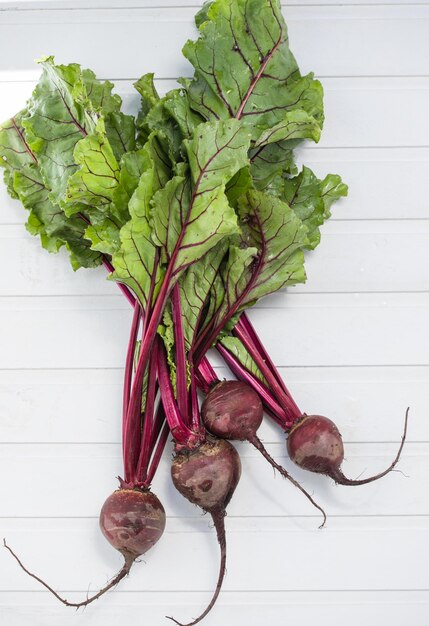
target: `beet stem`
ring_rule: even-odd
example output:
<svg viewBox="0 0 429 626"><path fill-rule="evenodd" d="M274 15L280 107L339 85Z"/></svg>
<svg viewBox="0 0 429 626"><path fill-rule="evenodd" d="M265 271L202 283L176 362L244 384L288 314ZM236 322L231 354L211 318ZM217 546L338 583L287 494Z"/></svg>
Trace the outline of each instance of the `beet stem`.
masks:
<svg viewBox="0 0 429 626"><path fill-rule="evenodd" d="M271 371L286 394L290 397L290 394L282 377L274 364L267 351L262 343L245 311L243 312L237 322L236 326L239 328L243 327L246 332L263 359L267 364Z"/></svg>
<svg viewBox="0 0 429 626"><path fill-rule="evenodd" d="M162 402L159 402L157 408L156 412L150 440L150 450L154 450L154 448L165 422L165 414L163 409Z"/></svg>
<svg viewBox="0 0 429 626"><path fill-rule="evenodd" d="M292 477L286 470L273 459L266 449L257 435L256 435L248 440L280 474L289 481L302 492L313 505L316 508L322 513L323 517L323 522L318 528L324 528L327 519L325 511L323 509L313 498L300 484L297 480Z"/></svg>
<svg viewBox="0 0 429 626"><path fill-rule="evenodd" d="M302 417L302 413L293 399L290 394L286 394L262 356L253 344L251 339L243 327L234 327L234 335L241 341L263 376L266 380L276 401L286 409L290 417L285 423L286 428L290 428L298 419Z"/></svg>
<svg viewBox="0 0 429 626"><path fill-rule="evenodd" d="M253 373L243 366L230 351L218 341L217 349L233 374L240 380L248 384L260 397L264 405L266 410L276 422L279 426L284 426L287 420L287 415L283 409L263 383L255 377Z"/></svg>
<svg viewBox="0 0 429 626"><path fill-rule="evenodd" d="M173 617L165 616L174 622L179 626L193 626L203 620L212 609L216 602L222 587L223 582L226 570L226 559L227 555L226 540L225 525L224 521L225 515L225 510L222 506L221 508L211 511L210 512L213 520L217 535L218 542L220 547L220 560L218 580L213 596L209 604L202 614L192 621L186 624L181 623Z"/></svg>
<svg viewBox="0 0 429 626"><path fill-rule="evenodd" d="M129 289L123 284L118 281L116 284L133 308L136 302L136 299ZM111 262L106 256L107 255L102 255L103 263L104 266L109 273L114 273L115 269ZM81 217L89 224L90 222L80 214L80 218Z"/></svg>
<svg viewBox="0 0 429 626"><path fill-rule="evenodd" d="M178 408L185 421L188 417L189 411L188 412L189 400L188 396L187 373L188 372L185 345L180 290L179 283L176 282L173 288L171 297L173 320L174 336L176 371L176 395Z"/></svg>
<svg viewBox="0 0 429 626"><path fill-rule="evenodd" d="M126 417L126 412L127 414L133 370L133 364L139 325L141 317L141 308L140 304L137 300L134 307L134 310L126 359L125 372L124 377L123 412Z"/></svg>
<svg viewBox="0 0 429 626"><path fill-rule="evenodd" d="M198 367L195 375L198 385L202 391L206 394L208 394L212 387L219 383L219 380L207 357L203 357Z"/></svg>
<svg viewBox="0 0 429 626"><path fill-rule="evenodd" d="M162 455L170 433L168 422L165 422L163 427L149 467L146 478L145 483L148 487L151 484L155 474L160 462Z"/></svg>
<svg viewBox="0 0 429 626"><path fill-rule="evenodd" d="M159 345L158 354L158 374L160 387L163 391L161 398L167 421L175 441L190 448L192 442L194 433L184 422L181 414L177 406L171 381L167 361L165 348L162 346L160 338L157 339Z"/></svg>
<svg viewBox="0 0 429 626"><path fill-rule="evenodd" d="M193 362L191 352L190 354L191 358L190 371L190 388L191 410L191 426L194 431L198 431L201 425L201 417L199 408L197 388L197 381Z"/></svg>
<svg viewBox="0 0 429 626"><path fill-rule="evenodd" d="M27 569L17 555L7 543L5 539L3 539L3 545L15 559L23 571L42 585L58 599L62 603L67 606L77 608L84 607L98 599L108 591L117 585L129 572L133 564L135 559L130 556L124 557L124 565L115 577L104 587L95 594L84 601L77 603L73 603L62 597L42 579Z"/></svg>
<svg viewBox="0 0 429 626"><path fill-rule="evenodd" d="M172 269L171 263L166 273L149 320L147 313L145 316L145 326L140 349L134 380L131 391L127 419L127 429L125 435L125 446L128 447L130 440L133 441L133 434L136 424L140 424L141 412L141 401L144 375L150 360L151 352L154 343L157 337L157 330L163 314L166 303L170 294L171 288L170 282Z"/></svg>
<svg viewBox="0 0 429 626"><path fill-rule="evenodd" d="M133 364L137 338L141 317L141 309L139 301L135 301L133 318L131 327L126 359L124 378L123 399L122 435L123 444L122 445L123 450L124 468L134 463L131 459L130 464L126 459L128 452L125 446L125 435L127 428L127 418L133 372ZM127 476L125 471L125 480L131 480L131 476Z"/></svg>
<svg viewBox="0 0 429 626"><path fill-rule="evenodd" d="M359 479L355 480L347 478L342 472L341 468L332 471L329 475L337 484L348 486L357 486L366 484L377 480L385 476L393 470L399 461L405 443L407 432L408 422L408 418L410 407L406 410L403 433L400 444L395 458L388 468L381 472L375 475L365 479Z"/></svg>
<svg viewBox="0 0 429 626"><path fill-rule="evenodd" d="M148 470L148 464L152 450L151 443L151 435L154 425L154 414L157 389L157 353L158 345L155 341L152 354L153 358L148 367L148 376L146 396L146 401L143 418L143 426L141 429L141 434L139 444L139 453L135 476L135 480L138 482L146 479Z"/></svg>

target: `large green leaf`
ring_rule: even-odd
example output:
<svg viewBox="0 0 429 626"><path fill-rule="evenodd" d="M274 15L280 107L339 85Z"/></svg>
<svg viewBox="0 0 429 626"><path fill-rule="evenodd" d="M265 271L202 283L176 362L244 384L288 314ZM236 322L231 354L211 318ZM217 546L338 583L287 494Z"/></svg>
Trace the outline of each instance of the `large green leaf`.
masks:
<svg viewBox="0 0 429 626"><path fill-rule="evenodd" d="M120 247L113 255L113 264L115 268L112 279L127 285L137 296L146 311L152 303L153 299L157 294L163 276L158 261L157 250L151 239L150 212L147 201L148 195L148 177L143 174L130 202L129 207L131 218L122 228L120 232Z"/></svg>
<svg viewBox="0 0 429 626"><path fill-rule="evenodd" d="M281 196L283 188L284 178L285 175L294 176L297 172L293 151L299 143L299 140L287 140L265 145L263 150L251 149L250 154L250 168L254 185L258 189L276 195Z"/></svg>
<svg viewBox="0 0 429 626"><path fill-rule="evenodd" d="M214 288L214 284L218 275L220 265L223 260L228 247L228 240L222 240L197 262L189 266L179 280L180 295L182 312L182 322L186 349L191 350L200 327L204 326L205 316L210 314L208 307L209 297Z"/></svg>
<svg viewBox="0 0 429 626"><path fill-rule="evenodd" d="M143 147L146 142L149 135L150 134L146 126L145 120L148 113L156 104L160 99L158 94L154 85L154 73L147 73L139 78L133 85L140 95L141 97L141 106L136 120L137 134L137 141L138 147Z"/></svg>
<svg viewBox="0 0 429 626"><path fill-rule="evenodd" d="M109 81L99 82L90 70L82 70L78 64L62 65L55 65L53 57L48 57L41 62L43 72L28 105L28 113L23 123L28 145L37 157L44 182L51 191L51 200L59 204L64 203L68 179L77 167L73 157L73 152L77 142L94 131L100 114L106 115L119 110L121 103L119 96L110 94L113 86Z"/></svg>
<svg viewBox="0 0 429 626"><path fill-rule="evenodd" d="M76 165L80 166L69 178L67 183L66 196L68 203L75 202L90 206L94 206L102 210L106 207L111 205L115 191L119 183L120 168L110 144L106 139L104 121L101 117L94 131L78 142L74 149L73 158Z"/></svg>
<svg viewBox="0 0 429 626"><path fill-rule="evenodd" d="M204 341L212 344L224 329L228 330L235 322L237 315L263 297L284 287L305 281L303 248L308 244L306 227L289 206L277 198L256 190L250 190L239 200L238 209L242 233L240 240L230 245L228 259L222 269L223 298L219 300L219 293L215 296L220 305L210 321L210 329ZM204 343L205 348L210 347Z"/></svg>
<svg viewBox="0 0 429 626"><path fill-rule="evenodd" d="M187 96L183 89L176 89L169 92L164 99L164 107L171 117L176 123L181 133L183 138L190 138L198 125L205 121L203 117L191 109Z"/></svg>
<svg viewBox="0 0 429 626"><path fill-rule="evenodd" d="M92 242L92 248L107 254L112 254L119 248L119 230L129 219L128 203L137 185L144 166L144 157L141 151L124 153L119 163L114 150L108 139L104 119L100 117L93 132L77 142L74 148L73 159L78 168L68 179L66 193L66 201L61 204L66 214L70 216L76 213L85 215L90 223L84 235Z"/></svg>
<svg viewBox="0 0 429 626"><path fill-rule="evenodd" d="M302 220L308 231L309 247L313 249L317 246L320 241L320 232L319 227L329 218L331 214L329 209L333 202L337 200L341 197L347 195L347 187L341 180L340 176L330 174L323 180L319 180L311 170L304 166L299 175L293 178L285 179L283 182L282 197L287 201L298 217Z"/></svg>
<svg viewBox="0 0 429 626"><path fill-rule="evenodd" d="M316 119L305 111L300 109L287 112L284 116L283 120L274 126L263 131L251 147L255 150L255 154L260 154L267 145L283 141L288 141L294 139L311 139L316 142L320 140L321 128Z"/></svg>
<svg viewBox="0 0 429 626"><path fill-rule="evenodd" d="M50 199L50 189L45 185L39 169L37 158L30 148L26 140L22 120L28 114L25 110L3 124L0 128L0 163L5 169L5 174L11 195L19 199L29 212L27 224L27 229L32 235L40 235L42 246L50 252L56 252L64 245L68 248L72 265L75 270L81 267L94 267L100 264L102 260L100 253L90 250L90 243L85 237L86 222L78 217L67 218L59 206L52 203Z"/></svg>
<svg viewBox="0 0 429 626"><path fill-rule="evenodd" d="M119 161L123 155L136 149L136 129L135 120L132 115L125 115L123 112L114 112L105 114L104 118L106 135L115 157Z"/></svg>
<svg viewBox="0 0 429 626"><path fill-rule="evenodd" d="M2 124L0 128L0 157L1 155L0 165L4 167L6 172L10 173L21 170L27 164L38 164L37 158L30 148L24 135L24 129L21 121L28 115L27 109L24 109Z"/></svg>
<svg viewBox="0 0 429 626"><path fill-rule="evenodd" d="M238 231L236 214L228 202L225 192L225 185L236 173L248 163L247 153L250 139L249 134L237 120L204 124L204 133L201 126L196 127L193 138L184 142L189 161L190 172L183 176L175 176L153 199L153 217L154 241L163 248L165 258L170 265L171 277L176 278L192 263L198 260L224 237Z"/></svg>
<svg viewBox="0 0 429 626"><path fill-rule="evenodd" d="M311 139L317 143L320 138L321 128L315 119L303 110L297 109L286 114L284 120L272 128L265 130L254 143L250 152L251 173L255 187L260 190L265 190L270 193L281 196L282 183L285 175L292 175L296 173L293 151L302 139Z"/></svg>
<svg viewBox="0 0 429 626"><path fill-rule="evenodd" d="M250 267L246 262L248 278L245 283L244 294L240 304L241 309L255 302L259 299L284 287L305 281L304 260L302 249L307 243L307 230L295 213L287 204L271 196L255 190L251 190L239 201L239 213L243 231L242 242L257 249L257 256ZM230 284L230 292L235 288Z"/></svg>
<svg viewBox="0 0 429 626"><path fill-rule="evenodd" d="M314 117L321 126L323 122L322 87L312 74L302 77L289 47L287 29L281 13L280 1L276 0L216 0L205 7L197 16L196 22L201 36L196 42L188 41L182 51L196 70L188 89L191 106L208 120L231 117L241 118L251 129L253 139L257 140L263 131L283 122L290 111L300 109Z"/></svg>
<svg viewBox="0 0 429 626"><path fill-rule="evenodd" d="M166 185L171 175L171 171L166 155L162 154L157 135L153 133L144 147L140 152L140 166L143 171L128 206L131 218L120 230L120 244L113 256L113 264L115 268L112 279L122 283L131 288L139 299L146 310L157 294L163 275L160 265L158 251L152 239L151 210L151 203L156 192Z"/></svg>
<svg viewBox="0 0 429 626"><path fill-rule="evenodd" d="M97 267L102 261L101 255L91 249L91 244L85 236L86 224L78 215L68 219L58 206L53 205L49 198L49 192L44 185L37 168L30 165L15 173L14 180L14 187L17 192L22 203L30 212L27 224L27 230L34 235L40 235L42 246L50 252L57 252L64 244L70 253L70 259L72 266L75 270L81 267Z"/></svg>
<svg viewBox="0 0 429 626"><path fill-rule="evenodd" d="M120 171L114 176L117 181L117 186L111 185L113 178L106 177L107 190L102 189L98 191L104 198L109 197L113 201L102 204L102 212L94 213L94 206L97 202L97 197L88 211L91 217L91 223L85 231L85 237L91 241L92 249L111 255L117 251L120 245L120 230L130 217L128 207L131 198L138 184L147 162L145 149L124 154L118 166ZM104 177L100 174L95 180L99 187ZM79 176L84 176L78 172L73 175L77 181ZM113 160L112 167L116 173L116 164ZM66 206L66 210L72 210L77 207L71 207ZM91 205L91 196L88 192L88 199ZM80 142L77 146L82 146ZM97 191L97 186L94 191Z"/></svg>
<svg viewBox="0 0 429 626"><path fill-rule="evenodd" d="M142 104L142 109L139 115L139 120L141 137L147 136L155 130L162 139L164 149L169 155L171 162L182 161L182 144L183 140L191 137L196 126L205 120L190 108L188 99L182 89L175 89L170 91L162 98L151 96L152 90L145 82L145 88L142 93L148 94Z"/></svg>

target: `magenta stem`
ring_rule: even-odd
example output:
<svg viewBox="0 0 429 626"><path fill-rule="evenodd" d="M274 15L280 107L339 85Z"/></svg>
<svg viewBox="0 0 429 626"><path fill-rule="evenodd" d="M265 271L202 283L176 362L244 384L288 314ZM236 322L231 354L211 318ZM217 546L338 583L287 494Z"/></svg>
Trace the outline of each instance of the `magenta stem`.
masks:
<svg viewBox="0 0 429 626"><path fill-rule="evenodd" d="M169 292L169 279L166 275L153 310L149 324L147 326L146 332L142 339L141 347L130 398L127 419L127 428L125 434L125 445L126 449L130 445L136 430L136 425L140 423L141 400L144 375L149 361L150 353L157 335L157 331Z"/></svg>
<svg viewBox="0 0 429 626"><path fill-rule="evenodd" d="M209 382L209 384L213 384L219 382L219 380L214 369L211 364L207 357L204 357L201 362L201 367L204 371Z"/></svg>
<svg viewBox="0 0 429 626"><path fill-rule="evenodd" d="M147 476L145 483L148 487L152 482L153 478L159 465L170 431L169 425L167 421L165 421L155 449L149 468ZM163 414L162 410L160 414Z"/></svg>
<svg viewBox="0 0 429 626"><path fill-rule="evenodd" d="M152 311L153 299L156 283L158 263L159 263L159 252L156 248L155 255L154 264L154 268L152 273L149 291L147 298L147 303L144 320L142 336L144 337L146 334L147 328L150 318Z"/></svg>
<svg viewBox="0 0 429 626"><path fill-rule="evenodd" d="M116 284L131 305L134 306L136 299L129 289L126 286L119 282L116 283ZM109 273L113 273L115 271L114 267L108 259L103 255L103 266L107 269Z"/></svg>
<svg viewBox="0 0 429 626"><path fill-rule="evenodd" d="M199 386L203 391L207 394L213 386L219 382L219 380L207 357L203 357L198 367L197 374L196 374Z"/></svg>
<svg viewBox="0 0 429 626"><path fill-rule="evenodd" d="M274 395L279 404L290 412L293 421L296 421L302 417L302 413L293 399L288 395L284 391L259 353L255 348L247 333L244 329L235 327L234 332L243 344L266 380Z"/></svg>
<svg viewBox="0 0 429 626"><path fill-rule="evenodd" d="M126 424L132 378L135 350L138 333L141 317L141 308L139 303L136 299L134 306L134 312L130 331L130 335L126 358L124 377L123 397L122 430L123 454L124 462L125 464L125 455L126 451L124 445L124 438L126 430Z"/></svg>
<svg viewBox="0 0 429 626"><path fill-rule="evenodd" d="M157 441L162 428L165 421L165 414L161 400L158 405L156 413L153 427L151 435L150 445L150 449L153 450Z"/></svg>
<svg viewBox="0 0 429 626"><path fill-rule="evenodd" d="M198 396L197 392L196 379L192 356L190 358L190 367L191 381L190 385L191 405L192 414L191 421L191 425L192 429L196 432L201 428L201 419L198 401Z"/></svg>
<svg viewBox="0 0 429 626"><path fill-rule="evenodd" d="M188 418L189 405L188 398L188 387L187 383L188 373L183 326L180 292L180 288L177 281L173 288L171 298L172 306L175 348L176 374L176 393L178 408L185 422L189 423Z"/></svg>
<svg viewBox="0 0 429 626"><path fill-rule="evenodd" d="M231 371L238 379L244 381L257 392L261 398L266 410L276 422L276 423L285 428L289 428L293 423L293 419L288 414L275 400L268 389L231 354L225 347L218 343L216 347Z"/></svg>
<svg viewBox="0 0 429 626"><path fill-rule="evenodd" d="M140 445L140 451L135 478L137 482L145 480L148 470L149 461L152 449L151 444L151 434L153 430L154 422L155 401L157 389L157 358L158 344L156 341L152 353L152 358L149 366L146 399L143 424Z"/></svg>
<svg viewBox="0 0 429 626"><path fill-rule="evenodd" d="M182 418L177 406L170 378L166 355L164 346L160 345L158 352L158 373L160 386L162 390L161 398L167 421L174 439L180 444L187 447L189 442L193 440L193 432L187 427Z"/></svg>
<svg viewBox="0 0 429 626"><path fill-rule="evenodd" d="M212 386L207 380L207 379L202 372L200 368L199 368L196 379L199 388L203 393L207 395L210 391L212 387Z"/></svg>
<svg viewBox="0 0 429 626"><path fill-rule="evenodd" d="M243 328L246 332L261 356L262 357L284 391L290 398L291 396L284 382L282 377L271 359L267 351L263 345L252 324L245 312L243 312L238 320L237 325L239 329Z"/></svg>
<svg viewBox="0 0 429 626"><path fill-rule="evenodd" d="M138 476L142 476L145 472L150 455L156 444L156 448L154 453L146 476L145 485L150 485L160 461L166 442L168 438L169 428L168 424L165 420L165 415L162 407L159 407L156 413L155 421L153 418L153 408L151 411L152 416L151 425L151 431L148 435L150 420L145 420L139 457L137 467ZM128 301L135 309L139 311L139 319L141 319L142 313L141 307L137 300L129 289L121 283L116 283ZM107 258L103 255L103 264L109 273L113 273L115 271L114 267ZM134 342L130 363L131 377L133 368L134 354L136 339ZM155 379L156 381L157 360L154 358L155 368ZM133 316L132 333L134 330L134 324L135 320ZM129 390L128 392L127 405L129 405ZM123 433L123 447L125 443L125 437ZM163 428L161 436L159 434Z"/></svg>

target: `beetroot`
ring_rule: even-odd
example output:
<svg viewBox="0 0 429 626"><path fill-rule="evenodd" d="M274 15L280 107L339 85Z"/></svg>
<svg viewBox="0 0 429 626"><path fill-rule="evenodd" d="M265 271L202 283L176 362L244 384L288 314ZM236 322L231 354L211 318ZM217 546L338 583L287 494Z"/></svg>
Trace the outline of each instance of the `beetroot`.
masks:
<svg viewBox="0 0 429 626"><path fill-rule="evenodd" d="M126 563L132 562L138 557L146 553L161 537L165 528L166 518L164 509L158 498L148 490L136 489L121 489L116 491L107 498L100 512L100 527L103 534L110 544L123 555Z"/></svg>
<svg viewBox="0 0 429 626"><path fill-rule="evenodd" d="M103 534L112 546L124 556L124 565L115 577L103 588L94 595L79 603L72 603L62 597L42 579L30 572L4 540L4 545L26 573L40 583L65 605L78 608L90 604L120 582L129 572L136 558L144 554L156 543L163 533L165 526L165 511L159 500L150 490L137 489L119 489L109 496L102 507L100 515L100 527Z"/></svg>
<svg viewBox="0 0 429 626"><path fill-rule="evenodd" d="M197 448L191 451L183 451L177 454L173 461L171 471L173 483L178 491L188 500L210 514L214 522L221 553L218 581L210 603L200 616L186 626L190 626L199 622L208 614L214 605L220 592L226 568L226 541L224 519L226 513L225 509L231 498L239 481L241 473L241 465L238 453L230 443L221 439L207 438L207 440ZM178 624L181 624L176 619L170 618Z"/></svg>
<svg viewBox="0 0 429 626"><path fill-rule="evenodd" d="M346 477L341 470L341 466L344 459L344 449L341 435L336 425L327 417L316 415L306 415L292 427L287 440L287 448L291 459L299 466L310 471L330 476L337 484L355 486L372 482L384 476L392 470L399 460L406 436L409 409L407 409L403 434L400 446L394 460L388 468L380 473L365 479L353 480Z"/></svg>
<svg viewBox="0 0 429 626"><path fill-rule="evenodd" d="M217 384L210 390L203 403L201 413L204 425L209 431L219 437L229 440L249 441L279 473L297 487L324 516L323 526L326 520L326 514L305 489L280 465L271 457L257 435L257 431L263 419L263 407L260 397L247 383L240 381L224 381Z"/></svg>
<svg viewBox="0 0 429 626"><path fill-rule="evenodd" d="M202 407L202 417L206 428L211 432L221 438L242 441L246 440L251 441L256 437L256 433L262 422L263 416L263 409L261 400L257 393L246 383L239 381L222 381L215 385L205 398Z"/></svg>

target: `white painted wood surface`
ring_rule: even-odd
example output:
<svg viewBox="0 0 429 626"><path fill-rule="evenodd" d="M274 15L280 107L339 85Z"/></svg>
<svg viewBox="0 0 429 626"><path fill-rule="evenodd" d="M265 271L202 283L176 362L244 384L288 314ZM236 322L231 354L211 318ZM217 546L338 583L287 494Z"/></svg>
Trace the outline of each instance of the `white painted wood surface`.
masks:
<svg viewBox="0 0 429 626"><path fill-rule="evenodd" d="M254 451L241 444L244 473L227 518L230 550L225 590L206 626L280 624L331 626L377 624L427 626L429 619L429 499L427 486L429 473L429 212L429 4L421 3L343 0L294 0L285 8L292 46L304 71L314 70L325 86L326 126L320 146L302 148L299 158L320 173L339 172L350 185L350 197L335 207L333 219L324 229L322 246L308 258L308 284L262 302L251 315L302 409L330 415L341 427L347 446L346 470L352 477L382 469L395 452L406 405L412 406L409 439L399 471L383 481L354 490L330 485L325 479L296 471L297 477L318 496L330 515L327 530L317 531L318 517L289 485L274 475ZM74 600L105 581L121 563L97 531L97 512L121 470L119 420L122 370L130 312L100 271L73 273L64 255L48 256L23 228L24 213L0 186L0 534L19 550L28 564ZM38 73L32 59L54 52L59 62L80 61L116 83L129 111L138 105L131 84L141 73L155 69L162 92L172 86L176 75L190 73L179 53L184 40L193 34L192 17L200 0L27 0L0 3L0 118L13 114L30 94ZM165 624L164 614L189 619L206 603L216 575L217 547L209 521L175 493L168 478L168 450L154 484L169 514L166 536L116 591L82 613L69 612L17 569L4 550L0 551L0 616L6 626L113 626L132 623ZM272 454L290 468L280 431L267 421L261 432ZM215 358L220 375L226 372Z"/></svg>

